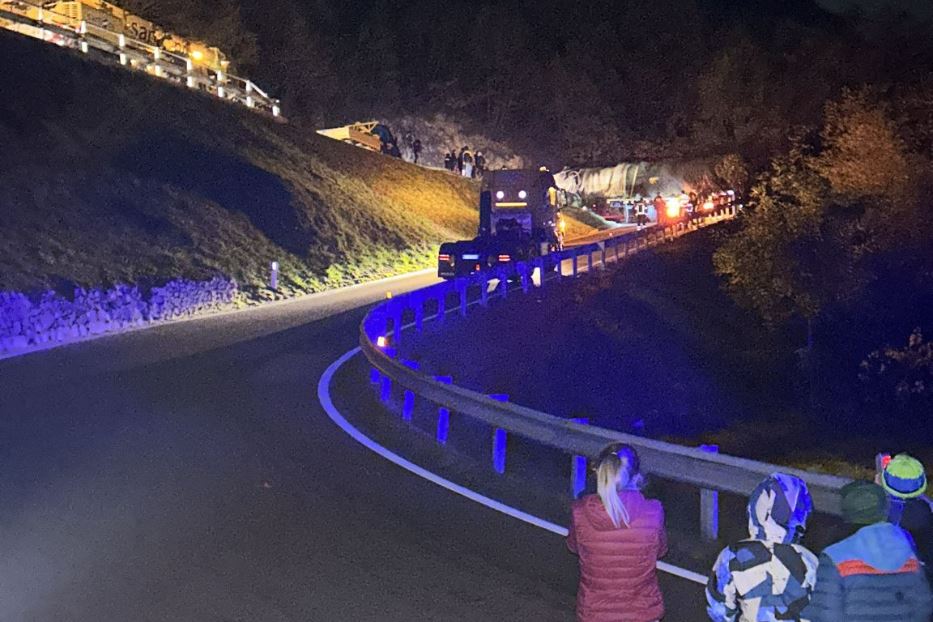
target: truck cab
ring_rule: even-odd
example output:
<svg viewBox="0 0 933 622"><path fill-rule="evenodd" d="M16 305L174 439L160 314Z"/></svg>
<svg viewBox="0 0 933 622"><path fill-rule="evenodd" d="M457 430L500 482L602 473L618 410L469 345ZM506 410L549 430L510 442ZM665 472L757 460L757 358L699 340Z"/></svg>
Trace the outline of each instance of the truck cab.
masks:
<svg viewBox="0 0 933 622"><path fill-rule="evenodd" d="M480 195L479 225L475 239L441 244L438 260L438 276L449 279L468 275L481 269L515 261L525 261L563 248L563 238L558 191L553 176L545 170L522 170L489 171L485 174Z"/></svg>

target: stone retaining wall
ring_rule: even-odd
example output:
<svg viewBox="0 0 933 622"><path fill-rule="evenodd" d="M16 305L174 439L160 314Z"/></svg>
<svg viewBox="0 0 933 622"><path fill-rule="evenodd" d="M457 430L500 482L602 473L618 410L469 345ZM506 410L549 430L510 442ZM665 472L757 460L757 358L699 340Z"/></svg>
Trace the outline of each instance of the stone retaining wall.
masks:
<svg viewBox="0 0 933 622"><path fill-rule="evenodd" d="M122 331L151 324L189 317L208 312L230 308L234 305L238 291L236 282L220 276L208 281L173 280L160 287L152 288L146 296L135 286L117 285L109 289L76 289L72 301L52 291L45 292L37 298L16 292L0 292L0 356L18 353L55 344L78 340L95 335Z"/></svg>

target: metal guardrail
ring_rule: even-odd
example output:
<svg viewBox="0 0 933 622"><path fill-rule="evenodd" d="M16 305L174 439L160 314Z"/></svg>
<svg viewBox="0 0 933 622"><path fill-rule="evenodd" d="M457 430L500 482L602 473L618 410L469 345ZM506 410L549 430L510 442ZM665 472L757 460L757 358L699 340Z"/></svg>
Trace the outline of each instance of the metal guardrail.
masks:
<svg viewBox="0 0 933 622"><path fill-rule="evenodd" d="M140 41L114 30L103 28L44 7L34 0L15 0L0 3L0 27L5 20L11 24L10 30L65 47L76 49L86 54L92 50L112 59L116 63L194 89L206 92L228 102L240 104L255 111L269 114L281 121L281 104L249 80L215 69L198 65L189 58Z"/></svg>
<svg viewBox="0 0 933 622"><path fill-rule="evenodd" d="M663 243L686 233L686 225L650 229L536 258L531 262L518 262L391 298L372 309L360 324L361 351L380 376L384 394L396 384L412 394L437 405L445 426L450 412L466 415L487 424L499 432L511 433L574 456L595 457L608 442L627 442L638 449L644 470L661 478L696 486L701 489L700 531L708 538L716 538L718 529L717 491L748 496L763 478L777 471L795 475L807 482L817 511L838 516L841 509L839 489L851 480L831 475L789 468L649 439L609 429L587 425L507 402L452 384L449 378L437 377L421 372L412 361L400 360L396 348L402 338L403 318L413 316L415 329L420 330L425 320L425 304L433 301L438 307L432 321L445 322L449 313L467 314L470 306L469 291L478 287L480 298L474 301L487 306L491 297L508 297L510 284L529 292L533 273L538 269L542 282L576 277L581 258L585 258L587 269L593 269L595 264L616 261L638 251ZM734 217L736 210L732 207L713 213L711 221ZM447 303L454 297L459 307L448 310ZM489 293L489 283L499 281Z"/></svg>

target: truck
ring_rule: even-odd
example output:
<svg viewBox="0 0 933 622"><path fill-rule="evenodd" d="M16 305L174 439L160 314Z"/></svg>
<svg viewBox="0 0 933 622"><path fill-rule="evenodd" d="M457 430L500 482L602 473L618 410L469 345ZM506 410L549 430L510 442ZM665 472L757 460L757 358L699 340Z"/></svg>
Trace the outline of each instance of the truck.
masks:
<svg viewBox="0 0 933 622"><path fill-rule="evenodd" d="M365 149L390 155L394 157L401 157L401 153L396 140L388 126L377 121L356 122L346 126L317 130L318 134Z"/></svg>
<svg viewBox="0 0 933 622"><path fill-rule="evenodd" d="M191 65L189 71L204 73L209 71L222 76L230 70L230 62L222 51L202 41L185 38L167 31L150 21L134 14L106 0L0 0L0 27L48 40L47 30L29 24L48 24L77 33L93 35L96 39L105 41L115 49L124 49L129 39L170 52L186 59ZM14 21L12 17L21 18Z"/></svg>
<svg viewBox="0 0 933 622"><path fill-rule="evenodd" d="M514 262L525 261L563 249L564 222L561 215L558 190L552 174L546 170L490 170L484 175L479 200L479 223L476 238L445 243L440 246L438 257L438 277L446 279L467 276L480 270Z"/></svg>

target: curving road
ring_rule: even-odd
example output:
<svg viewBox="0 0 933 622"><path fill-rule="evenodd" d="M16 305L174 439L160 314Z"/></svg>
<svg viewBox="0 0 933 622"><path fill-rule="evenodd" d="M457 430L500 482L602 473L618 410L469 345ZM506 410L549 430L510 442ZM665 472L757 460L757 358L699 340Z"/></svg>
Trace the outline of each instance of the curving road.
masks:
<svg viewBox="0 0 933 622"><path fill-rule="evenodd" d="M315 397L317 379L332 361L355 345L363 305L382 298L386 290L400 291L432 283L432 275L421 273L387 283L376 283L243 312L226 314L101 339L0 362L0 620L72 621L435 620L571 620L575 587L575 560L563 551L562 539L462 499L388 464L351 440L325 416Z"/></svg>

